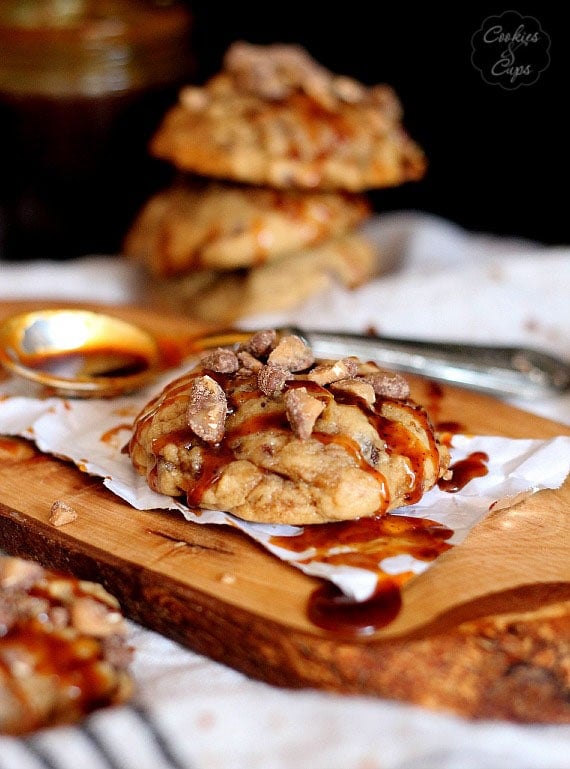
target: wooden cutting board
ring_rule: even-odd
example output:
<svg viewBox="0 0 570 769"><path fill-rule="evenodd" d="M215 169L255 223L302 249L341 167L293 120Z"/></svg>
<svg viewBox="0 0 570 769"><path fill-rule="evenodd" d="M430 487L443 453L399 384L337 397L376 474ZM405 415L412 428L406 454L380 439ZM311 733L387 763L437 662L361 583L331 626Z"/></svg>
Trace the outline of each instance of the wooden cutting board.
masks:
<svg viewBox="0 0 570 769"><path fill-rule="evenodd" d="M126 615L198 652L272 684L290 687L316 687L338 692L395 698L472 717L495 717L523 721L570 723L570 486L568 479L561 489L543 491L509 509L490 514L461 545L443 554L427 572L411 580L402 590L402 607L394 621L368 638L349 638L315 628L306 615L309 599L321 582L278 560L239 532L227 527L191 524L174 512L134 510L103 487L102 482L53 457L42 455L23 439L0 440L0 546L12 554L33 558L47 566L100 582L120 600ZM467 432L530 438L570 435L570 428L510 407L487 396L412 378L413 397L426 406L435 422L458 421ZM206 329L195 322L139 308L112 308L112 314L142 323L165 340L191 335ZM64 500L79 513L76 521L59 528L49 524L50 507L56 499ZM39 305L28 303L0 303L0 318Z"/></svg>

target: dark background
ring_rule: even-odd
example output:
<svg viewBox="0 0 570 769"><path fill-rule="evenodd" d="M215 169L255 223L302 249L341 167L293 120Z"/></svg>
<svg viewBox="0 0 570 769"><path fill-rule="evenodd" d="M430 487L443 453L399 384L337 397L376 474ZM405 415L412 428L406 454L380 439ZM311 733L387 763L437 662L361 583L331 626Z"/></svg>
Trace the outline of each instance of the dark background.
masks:
<svg viewBox="0 0 570 769"><path fill-rule="evenodd" d="M569 91L570 45L562 11L547 4L516 6L511 10L537 20L551 41L550 63L535 83L508 90L486 82L471 61L471 38L489 16L503 14L504 8L479 4L449 8L431 3L418 6L386 4L353 0L341 4L293 1L256 3L187 0L136 0L155 4L186 3L194 21L187 49L193 62L183 81L203 82L220 69L225 51L236 39L258 44L295 43L304 47L316 60L334 72L349 75L369 85L384 82L394 87L404 107L404 126L425 151L429 166L425 179L393 188L369 193L376 211L417 210L441 216L472 231L526 238L549 244L570 244L566 185L569 169L567 104ZM95 106L88 100L46 104L24 99L21 110L0 99L0 259L65 258L92 253L119 254L126 231L151 193L167 185L177 170L149 155L148 142L169 106L176 101L179 84L174 82L157 94L120 95Z"/></svg>
<svg viewBox="0 0 570 769"><path fill-rule="evenodd" d="M190 3L195 18L194 41L198 64L197 79L205 79L219 68L224 51L233 40L242 39L253 43L292 42L301 44L321 63L336 72L351 75L368 84L387 82L395 88L405 109L404 125L426 152L430 168L424 181L373 193L373 203L378 210L417 209L440 215L472 230L526 237L551 244L570 242L565 185L569 168L567 107L569 66L568 45L561 11L543 6L512 6L519 14L536 18L551 39L551 62L536 83L510 91L486 83L471 62L471 38L487 17L511 9L481 4L465 9L462 4L444 8L430 3L419 6L350 1L342 4L298 2L256 4L207 2Z"/></svg>

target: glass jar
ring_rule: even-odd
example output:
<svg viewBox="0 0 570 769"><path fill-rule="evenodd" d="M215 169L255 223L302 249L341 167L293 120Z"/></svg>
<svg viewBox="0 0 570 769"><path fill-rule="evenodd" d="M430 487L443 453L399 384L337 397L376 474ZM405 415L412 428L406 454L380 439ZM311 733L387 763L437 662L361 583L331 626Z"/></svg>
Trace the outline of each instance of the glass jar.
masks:
<svg viewBox="0 0 570 769"><path fill-rule="evenodd" d="M185 4L139 0L5 0L0 5L0 233L0 259L67 258L90 253L117 253L129 223L144 200L166 180L167 169L148 155L148 142L168 106L175 100L179 87L191 78L195 67L190 45L191 15Z"/></svg>

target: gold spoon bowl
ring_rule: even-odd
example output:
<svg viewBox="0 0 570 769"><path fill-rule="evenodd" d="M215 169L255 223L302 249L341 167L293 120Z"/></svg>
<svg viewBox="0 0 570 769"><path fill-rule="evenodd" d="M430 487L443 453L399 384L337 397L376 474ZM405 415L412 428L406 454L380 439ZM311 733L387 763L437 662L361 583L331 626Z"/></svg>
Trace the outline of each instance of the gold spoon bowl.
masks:
<svg viewBox="0 0 570 769"><path fill-rule="evenodd" d="M9 318L0 325L0 363L11 373L53 389L57 393L78 397L107 397L138 390L158 374L160 360L159 347L155 338L143 328L103 313L74 309L47 309L19 314Z"/></svg>

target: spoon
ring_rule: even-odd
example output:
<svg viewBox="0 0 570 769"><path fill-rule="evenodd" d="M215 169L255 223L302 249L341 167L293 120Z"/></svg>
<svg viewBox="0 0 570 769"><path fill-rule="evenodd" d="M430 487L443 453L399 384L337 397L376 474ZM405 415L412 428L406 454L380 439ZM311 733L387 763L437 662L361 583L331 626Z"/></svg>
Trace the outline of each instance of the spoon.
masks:
<svg viewBox="0 0 570 769"><path fill-rule="evenodd" d="M49 309L15 315L0 324L0 363L13 374L53 388L57 392L74 397L107 397L138 390L165 371L158 342L151 333L135 325L103 313L74 309ZM311 346L316 357L337 358L352 355L375 361L390 368L498 395L533 398L559 394L570 388L570 365L550 355L523 347L501 347L414 340L322 331L306 331L293 327L278 329L281 334L297 334ZM254 331L231 330L197 337L188 345L188 354L247 341Z"/></svg>
<svg viewBox="0 0 570 769"><path fill-rule="evenodd" d="M151 334L140 327L103 313L74 309L45 309L12 316L0 324L0 363L13 374L51 388L63 394L78 397L106 397L134 391L142 387L157 375L160 359L158 343Z"/></svg>

